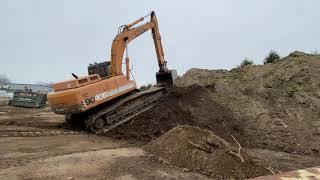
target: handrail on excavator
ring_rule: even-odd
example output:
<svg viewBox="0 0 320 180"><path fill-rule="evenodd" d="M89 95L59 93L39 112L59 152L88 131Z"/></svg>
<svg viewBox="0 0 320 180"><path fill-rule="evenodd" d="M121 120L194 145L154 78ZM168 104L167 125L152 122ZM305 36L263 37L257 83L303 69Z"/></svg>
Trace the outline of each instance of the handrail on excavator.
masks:
<svg viewBox="0 0 320 180"><path fill-rule="evenodd" d="M153 11L152 11L146 15L142 17L127 25L124 25L128 28L130 28L137 24L141 22L146 18L150 16L155 12Z"/></svg>

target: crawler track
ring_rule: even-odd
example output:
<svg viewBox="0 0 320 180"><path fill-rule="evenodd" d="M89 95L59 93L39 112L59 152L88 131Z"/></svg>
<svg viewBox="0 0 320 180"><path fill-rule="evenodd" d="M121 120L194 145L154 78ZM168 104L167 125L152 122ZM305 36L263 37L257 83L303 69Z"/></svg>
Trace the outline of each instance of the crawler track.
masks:
<svg viewBox="0 0 320 180"><path fill-rule="evenodd" d="M95 110L85 115L77 115L78 119L72 116L68 121L73 122L81 121L85 129L98 134L102 134L113 129L114 128L128 121L134 117L148 110L158 103L158 101L165 91L165 89L161 87L152 87L151 89L133 94L117 101L110 105L98 110ZM81 120L82 119L78 117L82 117L85 116L85 118Z"/></svg>

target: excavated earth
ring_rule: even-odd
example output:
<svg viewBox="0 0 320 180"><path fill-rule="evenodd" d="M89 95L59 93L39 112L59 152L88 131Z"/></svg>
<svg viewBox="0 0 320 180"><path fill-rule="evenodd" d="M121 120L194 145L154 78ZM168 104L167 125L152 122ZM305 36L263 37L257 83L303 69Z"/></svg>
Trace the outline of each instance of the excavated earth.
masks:
<svg viewBox="0 0 320 180"><path fill-rule="evenodd" d="M273 173L271 172L278 172L270 165L262 159L251 155L239 145L233 145L213 133L213 132L190 126L181 126L174 128L146 146L145 149L156 156L161 158L161 160L189 171L197 171L210 176L216 179L239 179L255 177Z"/></svg>
<svg viewBox="0 0 320 180"><path fill-rule="evenodd" d="M229 71L221 70L214 70L192 69L176 81L177 88L170 91L160 101L159 105L142 114L131 121L107 134L117 138L134 139L148 142L157 141L157 147L167 147L174 148L165 144L169 142L158 140L169 135L165 133L179 125L189 125L212 131L216 135L228 142L234 142L232 136L236 138L243 148L250 149L247 153L266 160L275 171L285 171L292 170L320 165L320 55L313 55L300 52L295 52L275 63L263 65L249 65L233 69ZM158 153L155 148L149 152L157 157L181 168L193 169L188 158L182 162L173 160L184 155L188 149L181 148L178 153L174 152L169 156L165 153ZM226 170L226 172L217 171L217 177L231 171ZM199 172L207 172L200 166ZM243 175L233 177L251 177ZM179 141L172 141L171 143L177 142L178 147ZM264 170L262 173L271 173Z"/></svg>
<svg viewBox="0 0 320 180"><path fill-rule="evenodd" d="M112 133L120 137L131 137L146 141L153 140L177 125L191 125L212 130L218 135L230 141L230 135L235 136L244 147L259 148L286 152L301 155L308 155L316 157L320 155L320 56L296 52L274 64L247 66L230 70L232 71L191 69L176 82L177 87L160 100L159 105L119 128L115 129Z"/></svg>
<svg viewBox="0 0 320 180"><path fill-rule="evenodd" d="M69 179L151 179L209 179L206 176L198 173L186 172L178 168L173 168L159 162L153 157L148 155L141 147L141 143L135 141L117 140L107 137L99 136L85 132L63 129L61 125L64 121L64 117L53 113L48 106L36 109L5 106L0 106L0 179L14 179L37 180L48 179L52 180Z"/></svg>

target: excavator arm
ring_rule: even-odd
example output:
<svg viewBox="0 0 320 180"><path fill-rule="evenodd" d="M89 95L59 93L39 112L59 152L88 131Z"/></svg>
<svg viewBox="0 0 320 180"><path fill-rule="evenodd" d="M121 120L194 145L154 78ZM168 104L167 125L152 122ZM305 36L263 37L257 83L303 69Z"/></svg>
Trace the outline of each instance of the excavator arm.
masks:
<svg viewBox="0 0 320 180"><path fill-rule="evenodd" d="M159 71L157 74L157 80L159 76L168 76L164 79L169 79L172 81L171 71L168 70L166 66L167 63L164 58L164 53L162 45L161 40L158 23L155 13L153 11L145 17L142 17L135 21L127 25L121 26L118 35L114 39L112 44L111 53L111 74L114 76L118 75L122 75L122 61L125 50L128 44L129 43L136 38L147 31L152 29L152 34L153 38L158 61ZM144 24L137 27L132 27L144 20L147 16L151 16L150 21ZM128 68L129 59L126 58L127 70ZM128 77L128 71L127 74Z"/></svg>

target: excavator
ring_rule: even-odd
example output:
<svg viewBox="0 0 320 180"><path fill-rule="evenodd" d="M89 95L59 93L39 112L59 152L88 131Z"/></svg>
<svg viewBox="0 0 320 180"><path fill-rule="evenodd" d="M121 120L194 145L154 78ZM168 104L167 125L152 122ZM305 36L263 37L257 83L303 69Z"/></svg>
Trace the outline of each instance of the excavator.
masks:
<svg viewBox="0 0 320 180"><path fill-rule="evenodd" d="M80 77L72 73L74 79L53 84L54 91L47 95L49 105L56 114L61 114L66 116L66 124L72 124L98 134L104 133L128 121L141 113L146 111L156 105L160 97L170 88L174 86L174 82L177 77L176 70L169 70L167 67L167 61L165 61L157 17L154 11L145 16L140 18L129 24L120 26L117 34L113 41L111 51L111 61L107 61L100 63L90 64L88 67L88 76ZM156 74L157 85L147 90L141 91L138 90L135 80L131 80L130 75L129 60L127 47L130 42L149 30L151 30L157 57L159 70ZM122 72L123 58L125 61L126 74ZM150 16L150 21L140 25L145 19ZM126 51L126 57L123 56Z"/></svg>

